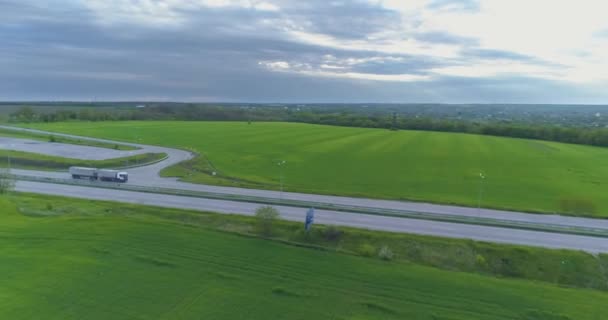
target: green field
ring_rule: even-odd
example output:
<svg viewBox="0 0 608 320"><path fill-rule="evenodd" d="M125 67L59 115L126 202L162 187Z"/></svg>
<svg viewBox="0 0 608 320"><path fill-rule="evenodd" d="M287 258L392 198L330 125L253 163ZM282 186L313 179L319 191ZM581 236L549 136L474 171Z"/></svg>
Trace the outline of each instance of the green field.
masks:
<svg viewBox="0 0 608 320"><path fill-rule="evenodd" d="M162 219L160 215L120 214L122 205L78 200L72 201L35 196L14 196L10 199L0 198L0 312L0 319L310 319L505 319L539 320L604 319L608 311L608 294L600 291L564 288L537 282L497 279L486 276L446 271L394 261L390 262L327 251L311 249L217 231L193 224ZM21 208L41 205L46 204L46 209L26 210ZM180 216L176 210L156 209L169 211L175 217Z"/></svg>
<svg viewBox="0 0 608 320"><path fill-rule="evenodd" d="M479 204L481 188L481 206L543 212L555 212L602 217L608 216L608 201L607 192L608 168L602 160L608 158L608 149L595 147L550 142L464 134L337 127L291 123L189 122L125 122L28 124L29 127L127 141L138 135L143 143L192 149L203 155L194 161L165 170L164 175L182 176L187 181L225 185L278 189L282 169L284 173L285 190L292 191L396 199L404 199L475 206ZM281 160L287 161L282 168L276 164ZM482 184L480 172L487 176ZM209 174L214 171L218 172L215 178Z"/></svg>
<svg viewBox="0 0 608 320"><path fill-rule="evenodd" d="M58 157L39 154L35 153L14 151L0 150L0 168L7 168L10 160L10 168L17 169L55 171L66 170L71 166L77 166L101 168L116 168L127 167L137 165L143 165L147 163L152 163L167 157L166 153L147 153L118 158L102 160L86 160Z"/></svg>

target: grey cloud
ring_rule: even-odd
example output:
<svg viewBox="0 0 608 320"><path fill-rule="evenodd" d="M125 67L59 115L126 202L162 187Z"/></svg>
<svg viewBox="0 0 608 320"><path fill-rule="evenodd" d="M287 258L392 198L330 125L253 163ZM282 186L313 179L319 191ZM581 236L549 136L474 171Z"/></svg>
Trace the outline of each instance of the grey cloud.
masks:
<svg viewBox="0 0 608 320"><path fill-rule="evenodd" d="M299 1L304 4L297 5L291 8L288 6L284 11L285 16L300 23L307 31L331 35L336 37L352 39L363 38L368 35L381 31L396 29L400 26L401 18L397 12L390 11L378 6L373 6L365 2L336 2L322 0L324 1Z"/></svg>
<svg viewBox="0 0 608 320"><path fill-rule="evenodd" d="M437 32L432 32L418 33L414 35L414 39L424 42L446 44L462 45L471 46L478 45L479 41L478 39L468 37L464 37L451 34L447 32Z"/></svg>
<svg viewBox="0 0 608 320"><path fill-rule="evenodd" d="M519 61L528 63L532 63L537 65L552 66L561 66L555 63L546 61L533 56L522 54L515 52L503 50L484 49L474 48L466 48L462 50L462 54L465 59L473 59L477 58L485 60L506 60Z"/></svg>
<svg viewBox="0 0 608 320"><path fill-rule="evenodd" d="M509 51L502 50L480 49L467 49L462 53L466 56L479 58L490 59L496 59L519 60L526 60L528 61L536 59L534 57Z"/></svg>
<svg viewBox="0 0 608 320"><path fill-rule="evenodd" d="M427 6L428 8L436 10L455 11L478 11L480 7L479 0L432 0Z"/></svg>
<svg viewBox="0 0 608 320"><path fill-rule="evenodd" d="M445 65L445 63L432 58L412 56L404 56L397 60L394 59L374 60L353 66L351 70L355 72L375 74L415 74L422 75L427 74L427 70L431 68L440 67Z"/></svg>
<svg viewBox="0 0 608 320"><path fill-rule="evenodd" d="M281 12L259 12L234 8L203 9L190 12L179 12L185 23L173 29L134 24L100 25L96 15L76 1L0 1L0 37L2 44L0 55L0 100L54 100L69 99L130 100L145 99L303 102L545 102L552 99L578 103L591 102L602 96L596 92L568 88L550 81L521 78L478 79L445 77L423 82L399 83L318 77L270 71L258 65L258 61L289 61L319 67L329 53L339 62L351 58L364 61L344 67L353 72L379 74L423 74L430 68L467 63L467 59L507 59L541 63L533 57L506 51L476 49L478 41L440 32L405 35L430 44L441 43L462 47L464 58L459 60L441 59L403 54L391 56L378 52L334 49L295 42L281 30L285 27L324 34L343 39L360 39L379 31L396 29L402 21L397 13L361 2L344 2L338 6L324 0L281 2ZM467 5L456 5L451 1L433 4L437 10L472 8L471 2Z"/></svg>

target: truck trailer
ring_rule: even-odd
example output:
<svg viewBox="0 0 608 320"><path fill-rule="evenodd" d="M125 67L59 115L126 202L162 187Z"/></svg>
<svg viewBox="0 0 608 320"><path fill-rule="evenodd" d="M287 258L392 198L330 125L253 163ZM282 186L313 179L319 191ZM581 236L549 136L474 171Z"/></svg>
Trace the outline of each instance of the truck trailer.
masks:
<svg viewBox="0 0 608 320"><path fill-rule="evenodd" d="M92 181L97 180L103 181L118 182L123 182L123 183L128 181L128 173L121 171L107 169L103 169L80 167L70 167L69 172L74 179L88 179Z"/></svg>

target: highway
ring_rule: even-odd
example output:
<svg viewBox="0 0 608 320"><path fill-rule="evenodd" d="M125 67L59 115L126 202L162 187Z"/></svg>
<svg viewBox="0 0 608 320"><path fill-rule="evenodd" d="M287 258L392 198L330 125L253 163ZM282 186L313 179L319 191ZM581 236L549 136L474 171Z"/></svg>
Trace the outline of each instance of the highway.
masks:
<svg viewBox="0 0 608 320"><path fill-rule="evenodd" d="M139 152L162 152L168 155L167 159L153 165L129 169L130 179L129 184L135 185L258 197L306 201L362 207L400 210L458 216L476 217L481 216L504 220L519 221L540 224L582 227L608 230L608 220L525 213L422 203L320 195L285 192L281 194L276 191L213 186L182 182L172 178L163 178L158 174L163 168L192 158L193 154L187 151L170 148L112 141L57 133L52 133L57 136L130 145L140 148ZM389 231L413 233L507 243L557 248L578 249L593 252L608 252L608 239L559 234L440 222L331 211L319 211L318 222ZM18 191L70 196L102 200L107 200L226 213L251 214L260 204L152 194L75 186L57 185L20 181L17 185ZM12 172L21 175L41 176L68 179L69 175L65 172L43 172L13 169ZM302 208L280 207L284 218L297 221L302 219L303 212ZM0 126L0 128L47 134L51 133L37 130Z"/></svg>
<svg viewBox="0 0 608 320"><path fill-rule="evenodd" d="M382 216L340 212L327 210L315 210L315 223L346 226L366 229L457 238L465 238L482 241L537 246L549 248L582 250L593 253L608 252L608 238L601 238L532 231L439 222ZM145 205L232 214L252 215L259 204L251 203L167 195L158 196L157 194L53 184L24 181L18 181L16 185L16 191L98 200L106 200ZM274 206L280 211L282 219L304 222L307 209L282 206Z"/></svg>

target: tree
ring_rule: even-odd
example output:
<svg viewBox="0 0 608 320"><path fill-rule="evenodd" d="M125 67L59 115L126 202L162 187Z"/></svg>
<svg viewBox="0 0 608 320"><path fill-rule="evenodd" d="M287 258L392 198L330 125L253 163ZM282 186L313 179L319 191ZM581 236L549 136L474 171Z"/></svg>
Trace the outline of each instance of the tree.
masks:
<svg viewBox="0 0 608 320"><path fill-rule="evenodd" d="M21 122L29 122L33 121L36 115L32 108L28 106L24 106L17 110L14 114L13 112L12 116L16 121Z"/></svg>
<svg viewBox="0 0 608 320"><path fill-rule="evenodd" d="M15 181L13 176L10 173L8 169L0 169L0 194L6 194L10 192L14 189L15 185Z"/></svg>
<svg viewBox="0 0 608 320"><path fill-rule="evenodd" d="M256 226L258 234L266 237L272 235L274 222L279 218L279 214L278 210L271 206L263 206L256 209L255 216L257 220Z"/></svg>

